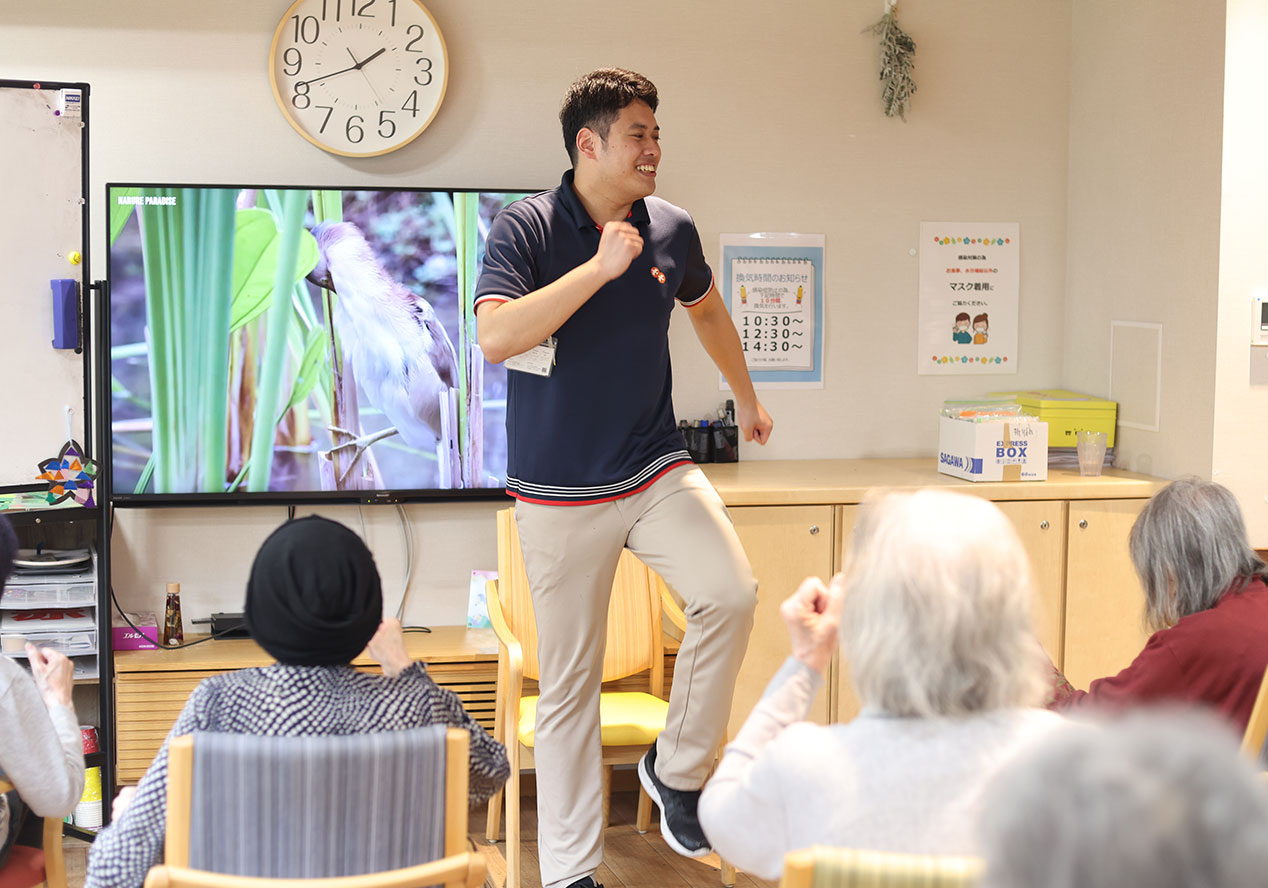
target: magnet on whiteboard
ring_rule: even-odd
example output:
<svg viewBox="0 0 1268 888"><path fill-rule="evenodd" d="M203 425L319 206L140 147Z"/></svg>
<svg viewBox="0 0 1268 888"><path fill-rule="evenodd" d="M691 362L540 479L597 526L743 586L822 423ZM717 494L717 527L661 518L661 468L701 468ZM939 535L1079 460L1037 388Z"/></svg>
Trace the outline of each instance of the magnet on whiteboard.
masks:
<svg viewBox="0 0 1268 888"><path fill-rule="evenodd" d="M72 250L68 255L67 258L71 265L79 265L82 260L81 252Z"/></svg>
<svg viewBox="0 0 1268 888"><path fill-rule="evenodd" d="M909 255L913 257L917 255L917 250L913 247L909 249Z"/></svg>

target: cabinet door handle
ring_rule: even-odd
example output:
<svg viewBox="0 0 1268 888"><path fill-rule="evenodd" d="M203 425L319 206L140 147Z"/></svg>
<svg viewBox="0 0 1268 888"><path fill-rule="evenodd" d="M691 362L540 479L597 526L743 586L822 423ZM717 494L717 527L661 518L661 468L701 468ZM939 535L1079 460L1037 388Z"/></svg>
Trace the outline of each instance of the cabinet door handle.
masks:
<svg viewBox="0 0 1268 888"><path fill-rule="evenodd" d="M1045 531L1049 529L1049 523L1046 519L1041 521L1039 526L1041 530Z"/></svg>
<svg viewBox="0 0 1268 888"><path fill-rule="evenodd" d="M1086 519L1080 519L1078 525L1081 529L1085 529L1088 527L1088 523Z"/></svg>
<svg viewBox="0 0 1268 888"><path fill-rule="evenodd" d="M817 535L820 531L819 525L811 525L809 528L810 535Z"/></svg>

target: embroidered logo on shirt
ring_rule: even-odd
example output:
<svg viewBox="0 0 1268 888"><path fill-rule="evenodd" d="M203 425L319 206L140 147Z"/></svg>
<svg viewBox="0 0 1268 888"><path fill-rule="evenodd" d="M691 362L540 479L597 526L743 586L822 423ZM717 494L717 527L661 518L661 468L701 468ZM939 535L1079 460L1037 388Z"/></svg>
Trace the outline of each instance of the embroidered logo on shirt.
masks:
<svg viewBox="0 0 1268 888"><path fill-rule="evenodd" d="M650 269L652 277L656 279L659 283L664 284L666 281L666 275L657 267L654 266Z"/></svg>

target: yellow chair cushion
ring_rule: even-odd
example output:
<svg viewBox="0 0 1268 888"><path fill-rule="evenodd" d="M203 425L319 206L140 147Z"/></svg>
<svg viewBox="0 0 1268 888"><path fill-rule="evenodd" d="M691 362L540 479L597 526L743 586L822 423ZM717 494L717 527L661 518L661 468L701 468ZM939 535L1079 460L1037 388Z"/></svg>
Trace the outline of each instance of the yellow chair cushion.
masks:
<svg viewBox="0 0 1268 888"><path fill-rule="evenodd" d="M650 745L665 727L668 710L668 702L647 693L635 692L613 692L600 694L601 745L606 746L623 746ZM538 696L521 698L518 732L519 741L525 746L533 747Z"/></svg>

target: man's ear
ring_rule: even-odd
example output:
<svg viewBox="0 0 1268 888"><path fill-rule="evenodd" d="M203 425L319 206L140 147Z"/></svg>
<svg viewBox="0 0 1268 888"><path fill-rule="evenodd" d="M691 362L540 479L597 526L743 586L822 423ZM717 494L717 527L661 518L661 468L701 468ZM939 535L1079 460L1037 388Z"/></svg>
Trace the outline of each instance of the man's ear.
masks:
<svg viewBox="0 0 1268 888"><path fill-rule="evenodd" d="M588 127L583 127L578 130L576 138L576 145L579 156L584 156L592 160L596 158L600 137L596 132Z"/></svg>

